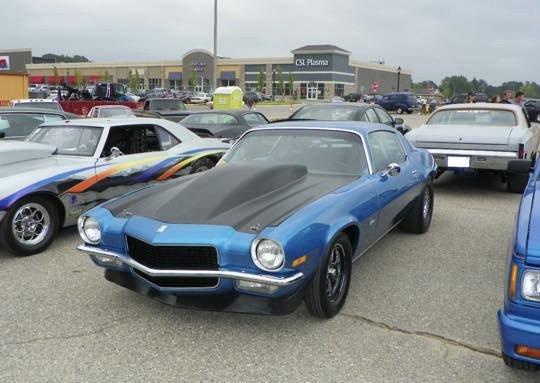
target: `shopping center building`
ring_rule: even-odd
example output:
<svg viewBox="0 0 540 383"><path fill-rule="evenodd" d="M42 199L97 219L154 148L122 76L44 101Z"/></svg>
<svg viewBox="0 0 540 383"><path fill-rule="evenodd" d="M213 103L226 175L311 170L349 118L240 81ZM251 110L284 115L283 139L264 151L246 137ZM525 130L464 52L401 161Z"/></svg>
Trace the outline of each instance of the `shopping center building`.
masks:
<svg viewBox="0 0 540 383"><path fill-rule="evenodd" d="M309 100L328 99L353 92L382 94L399 90L403 91L411 88L411 72L396 65L390 66L378 63L370 63L354 59L349 51L332 45L308 45L291 51L292 55L288 57L258 58L217 58L217 74L218 86L236 85L245 90L258 90L268 94L275 90L274 94L293 94L300 98ZM165 88L182 89L191 89L197 91L211 91L214 80L213 68L214 60L212 53L204 50L191 50L183 55L181 59L166 61L58 63L28 63L26 67L30 83L56 84L60 82L68 82L72 84L79 82L90 83L108 78L112 81L127 84L129 78L138 77L141 89Z"/></svg>

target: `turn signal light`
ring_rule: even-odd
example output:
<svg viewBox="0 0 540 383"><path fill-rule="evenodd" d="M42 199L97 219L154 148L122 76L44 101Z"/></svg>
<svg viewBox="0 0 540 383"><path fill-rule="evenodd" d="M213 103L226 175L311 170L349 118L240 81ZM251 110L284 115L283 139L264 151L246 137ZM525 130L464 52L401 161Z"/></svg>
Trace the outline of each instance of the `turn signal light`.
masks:
<svg viewBox="0 0 540 383"><path fill-rule="evenodd" d="M511 299L515 299L516 288L518 276L518 268L516 264L512 264L511 266L511 270L510 275L508 287L508 294Z"/></svg>
<svg viewBox="0 0 540 383"><path fill-rule="evenodd" d="M292 267L297 267L305 263L307 259L307 255L304 255L296 259L292 262Z"/></svg>
<svg viewBox="0 0 540 383"><path fill-rule="evenodd" d="M524 345L517 345L516 348L516 353L522 356L528 357L536 359L540 359L540 349L534 348L529 347Z"/></svg>

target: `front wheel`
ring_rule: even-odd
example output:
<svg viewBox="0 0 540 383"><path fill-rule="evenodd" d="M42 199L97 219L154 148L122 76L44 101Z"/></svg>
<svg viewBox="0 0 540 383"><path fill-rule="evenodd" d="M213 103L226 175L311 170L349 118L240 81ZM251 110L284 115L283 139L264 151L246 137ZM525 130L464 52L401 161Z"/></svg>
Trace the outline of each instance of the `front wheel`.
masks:
<svg viewBox="0 0 540 383"><path fill-rule="evenodd" d="M23 199L14 204L4 218L0 227L0 242L11 252L17 255L26 256L37 254L45 250L53 241L59 226L59 216L55 204L48 199L37 196Z"/></svg>
<svg viewBox="0 0 540 383"><path fill-rule="evenodd" d="M401 228L406 231L418 234L424 233L428 231L432 220L434 201L433 185L430 180L425 186L421 194L417 199L404 221L401 222L400 227Z"/></svg>
<svg viewBox="0 0 540 383"><path fill-rule="evenodd" d="M319 266L307 288L304 299L307 308L311 315L316 317L328 319L333 317L340 311L344 304L348 293L351 278L352 264L352 247L347 234L341 233L333 243Z"/></svg>
<svg viewBox="0 0 540 383"><path fill-rule="evenodd" d="M211 159L207 158L203 158L198 160L192 165L192 170L191 168L190 174L193 174L203 172L210 169L210 168L214 167L214 163Z"/></svg>

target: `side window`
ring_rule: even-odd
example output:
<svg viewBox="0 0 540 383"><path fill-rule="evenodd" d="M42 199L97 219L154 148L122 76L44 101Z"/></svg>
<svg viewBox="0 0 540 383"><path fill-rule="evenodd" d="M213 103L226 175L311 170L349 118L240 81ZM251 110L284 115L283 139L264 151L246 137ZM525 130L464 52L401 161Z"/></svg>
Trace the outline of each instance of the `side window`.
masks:
<svg viewBox="0 0 540 383"><path fill-rule="evenodd" d="M6 133L6 137L23 137L29 135L33 130L44 122L44 116L40 114L14 114L10 114L0 115L0 120L4 121L0 125L2 131Z"/></svg>
<svg viewBox="0 0 540 383"><path fill-rule="evenodd" d="M253 127L267 124L268 122L261 114L257 113L249 113L244 115L244 118L247 123L250 127Z"/></svg>
<svg viewBox="0 0 540 383"><path fill-rule="evenodd" d="M364 113L367 118L368 121L374 123L379 123L379 120L376 114L372 108L368 108Z"/></svg>
<svg viewBox="0 0 540 383"><path fill-rule="evenodd" d="M59 115L47 114L45 115L44 116L45 122L62 121L65 119L61 116Z"/></svg>
<svg viewBox="0 0 540 383"><path fill-rule="evenodd" d="M393 118L386 112L383 109L379 108L374 108L374 110L379 118L380 122L387 125L392 126L393 126Z"/></svg>
<svg viewBox="0 0 540 383"><path fill-rule="evenodd" d="M161 151L155 127L146 125L140 126L121 126L111 127L101 157L106 157L110 155L112 147L117 147L124 155L137 154L151 152Z"/></svg>
<svg viewBox="0 0 540 383"><path fill-rule="evenodd" d="M174 146L175 146L181 142L178 139L161 127L155 126L156 129L159 141L163 150L167 150Z"/></svg>
<svg viewBox="0 0 540 383"><path fill-rule="evenodd" d="M379 172L387 169L388 165L391 163L403 163L406 159L406 154L398 138L395 133L386 131L376 131L378 132L373 132L368 135L368 144L373 162L373 167L375 172Z"/></svg>

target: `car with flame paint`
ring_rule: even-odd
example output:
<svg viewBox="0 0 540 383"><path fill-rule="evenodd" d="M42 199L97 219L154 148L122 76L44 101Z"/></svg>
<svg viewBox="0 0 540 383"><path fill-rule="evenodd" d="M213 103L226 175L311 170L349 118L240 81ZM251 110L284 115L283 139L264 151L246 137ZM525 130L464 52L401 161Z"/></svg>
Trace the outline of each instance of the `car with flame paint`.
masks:
<svg viewBox="0 0 540 383"><path fill-rule="evenodd" d="M345 303L351 278L352 263L396 225L415 233L425 233L430 226L433 209L433 180L437 167L429 152L411 146L403 135L387 125L357 122L289 121L256 128L245 133L213 169L196 176L188 176L163 184L156 184L94 208L79 218L79 232L84 242L78 249L88 254L97 265L105 268L105 276L108 280L171 305L217 310L271 314L290 314L304 300L311 314L327 319L337 314Z"/></svg>
<svg viewBox="0 0 540 383"><path fill-rule="evenodd" d="M152 183L203 171L213 167L231 145L216 139L203 139L176 123L162 119L141 118L83 119L42 124L24 141L0 140L0 243L14 254L27 255L39 253L49 246L59 228L76 224L79 215L97 204Z"/></svg>

